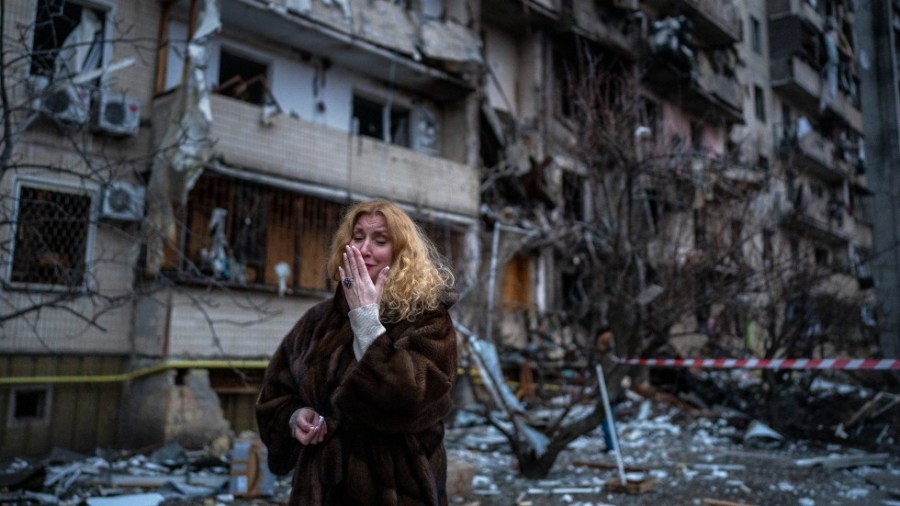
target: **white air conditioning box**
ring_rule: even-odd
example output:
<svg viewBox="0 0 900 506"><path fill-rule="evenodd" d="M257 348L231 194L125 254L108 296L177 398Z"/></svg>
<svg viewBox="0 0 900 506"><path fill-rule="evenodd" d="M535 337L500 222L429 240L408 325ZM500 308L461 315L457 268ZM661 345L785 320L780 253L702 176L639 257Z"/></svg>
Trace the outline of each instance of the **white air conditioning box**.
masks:
<svg viewBox="0 0 900 506"><path fill-rule="evenodd" d="M90 111L91 95L88 88L67 81L51 83L47 76L31 76L31 89L34 96L33 107L44 115L62 123L80 125L86 124L90 118Z"/></svg>
<svg viewBox="0 0 900 506"><path fill-rule="evenodd" d="M127 221L133 221L140 220L143 216L144 209L145 191L144 187L120 181L111 181L103 187L102 202L100 216L104 218Z"/></svg>
<svg viewBox="0 0 900 506"><path fill-rule="evenodd" d="M141 109L139 101L122 93L107 91L102 91L96 100L93 118L93 126L95 130L118 136L132 136L137 133L140 125L140 119Z"/></svg>
<svg viewBox="0 0 900 506"><path fill-rule="evenodd" d="M440 133L437 115L429 108L422 105L417 105L412 110L410 114L411 144L412 149L416 151L432 155L438 155L440 152Z"/></svg>

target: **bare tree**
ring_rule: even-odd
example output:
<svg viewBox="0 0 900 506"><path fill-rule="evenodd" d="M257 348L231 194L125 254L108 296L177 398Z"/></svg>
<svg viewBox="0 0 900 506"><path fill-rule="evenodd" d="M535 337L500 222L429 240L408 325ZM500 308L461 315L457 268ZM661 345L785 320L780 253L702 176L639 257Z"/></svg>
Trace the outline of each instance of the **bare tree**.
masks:
<svg viewBox="0 0 900 506"><path fill-rule="evenodd" d="M185 257L175 232L203 234L213 243L212 226L205 223L193 230L175 210L183 203L190 184L182 181L180 186L145 189L153 177L186 158L184 149L210 143L209 138L177 121L161 144L152 146L147 130L138 131L140 116L123 121L123 115L134 114L140 104L136 98L106 107L105 97L125 97L106 87L112 75L133 65L150 65L156 56L158 41L133 37L134 28L78 2L37 1L33 23L12 22L11 15L20 11L0 0L0 25L3 41L0 64L0 249L2 292L0 307L0 330L26 327L42 341L41 321L60 312L82 321L84 328L105 331L104 316L163 290L180 290L176 272L158 267L147 273L140 267L163 254L182 272L197 273L194 279L227 294L235 283ZM215 320L210 314L211 300L184 290L197 313L216 337L216 327L234 323ZM268 309L234 292L231 299L261 319L272 316ZM197 147L192 163L195 177L209 152ZM145 207L150 214L166 208L169 220L145 219ZM129 55L113 62L102 56L113 53ZM198 97L179 91L188 103ZM191 87L189 78L181 88ZM43 344L51 352L52 343Z"/></svg>
<svg viewBox="0 0 900 506"><path fill-rule="evenodd" d="M673 355L672 340L684 334L699 337L704 356L745 356L758 353L771 357L813 352L810 329L819 329L815 339L833 335L825 341L835 345L854 324L862 300L827 287L831 269L808 269L771 252L769 232L778 227L768 190L776 175L750 166L730 152L714 152L700 144L664 136L658 112L642 92L636 66L586 59L580 72L570 74L570 152L579 170L564 177L555 197L542 173L545 164L533 159L527 171L511 157L503 158L487 177L483 195L490 219L501 223L513 216L524 231L493 251L499 266L517 255L551 251L557 276L552 282L560 303L547 314L522 317L530 322L527 352L535 370L559 369L561 356L570 368L581 369L575 377L589 380L599 357L593 342L599 328L612 327L618 342L617 354L631 357ZM513 393L504 393L498 374L490 372L494 347L505 350L503 342L486 345L467 329L462 329L493 397L487 402L500 410L489 413L489 420L507 437L524 476L545 477L558 455L572 440L596 428L605 415L594 381L566 386L566 401L549 420L536 420ZM627 368L618 366L606 371L612 397L617 395ZM745 339L744 327L752 323L761 328L758 350ZM810 318L832 313L840 306L851 318L814 322ZM773 407L766 418L776 421L777 411ZM497 308L490 318L499 318L503 308ZM646 382L646 370L636 380ZM773 379L770 391L778 390Z"/></svg>

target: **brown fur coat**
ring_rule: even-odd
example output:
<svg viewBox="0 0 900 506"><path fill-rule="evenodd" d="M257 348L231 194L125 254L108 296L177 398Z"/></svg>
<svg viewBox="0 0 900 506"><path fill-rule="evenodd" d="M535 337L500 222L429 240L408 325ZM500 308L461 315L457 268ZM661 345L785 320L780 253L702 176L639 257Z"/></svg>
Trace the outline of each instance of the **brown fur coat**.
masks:
<svg viewBox="0 0 900 506"><path fill-rule="evenodd" d="M266 371L256 408L259 433L267 446L271 471L279 475L294 471L291 504L307 506L330 505L446 505L446 461L443 419L451 408L451 389L457 373L457 339L448 310L456 300L449 294L440 309L417 317L415 322L385 323L386 333L376 339L358 363L352 349L353 338L345 297L339 287L334 298L314 306L297 322L276 351ZM296 408L310 406L327 419L327 436L321 444L303 446L289 433L289 418Z"/></svg>

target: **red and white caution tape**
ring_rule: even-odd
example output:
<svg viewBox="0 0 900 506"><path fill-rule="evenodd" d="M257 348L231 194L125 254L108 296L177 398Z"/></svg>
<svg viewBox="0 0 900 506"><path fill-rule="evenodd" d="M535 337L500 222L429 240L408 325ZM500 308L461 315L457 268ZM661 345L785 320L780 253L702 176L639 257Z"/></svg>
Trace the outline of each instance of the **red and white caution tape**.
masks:
<svg viewBox="0 0 900 506"><path fill-rule="evenodd" d="M633 359L625 359L621 358L616 361L624 364L657 367L686 367L713 368L776 369L832 369L855 370L900 370L900 360L894 359L806 359L802 358L794 359L646 359L639 358Z"/></svg>

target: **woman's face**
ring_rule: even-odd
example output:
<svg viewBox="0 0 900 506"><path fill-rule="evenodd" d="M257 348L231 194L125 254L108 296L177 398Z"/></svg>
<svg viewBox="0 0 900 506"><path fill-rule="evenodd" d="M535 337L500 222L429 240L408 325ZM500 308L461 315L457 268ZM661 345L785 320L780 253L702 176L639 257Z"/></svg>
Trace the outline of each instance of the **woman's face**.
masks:
<svg viewBox="0 0 900 506"><path fill-rule="evenodd" d="M393 241L389 234L386 222L381 214L367 213L359 216L354 225L351 240L351 245L355 246L361 253L368 272L373 281L377 279L378 274L386 267L391 265L393 258Z"/></svg>

